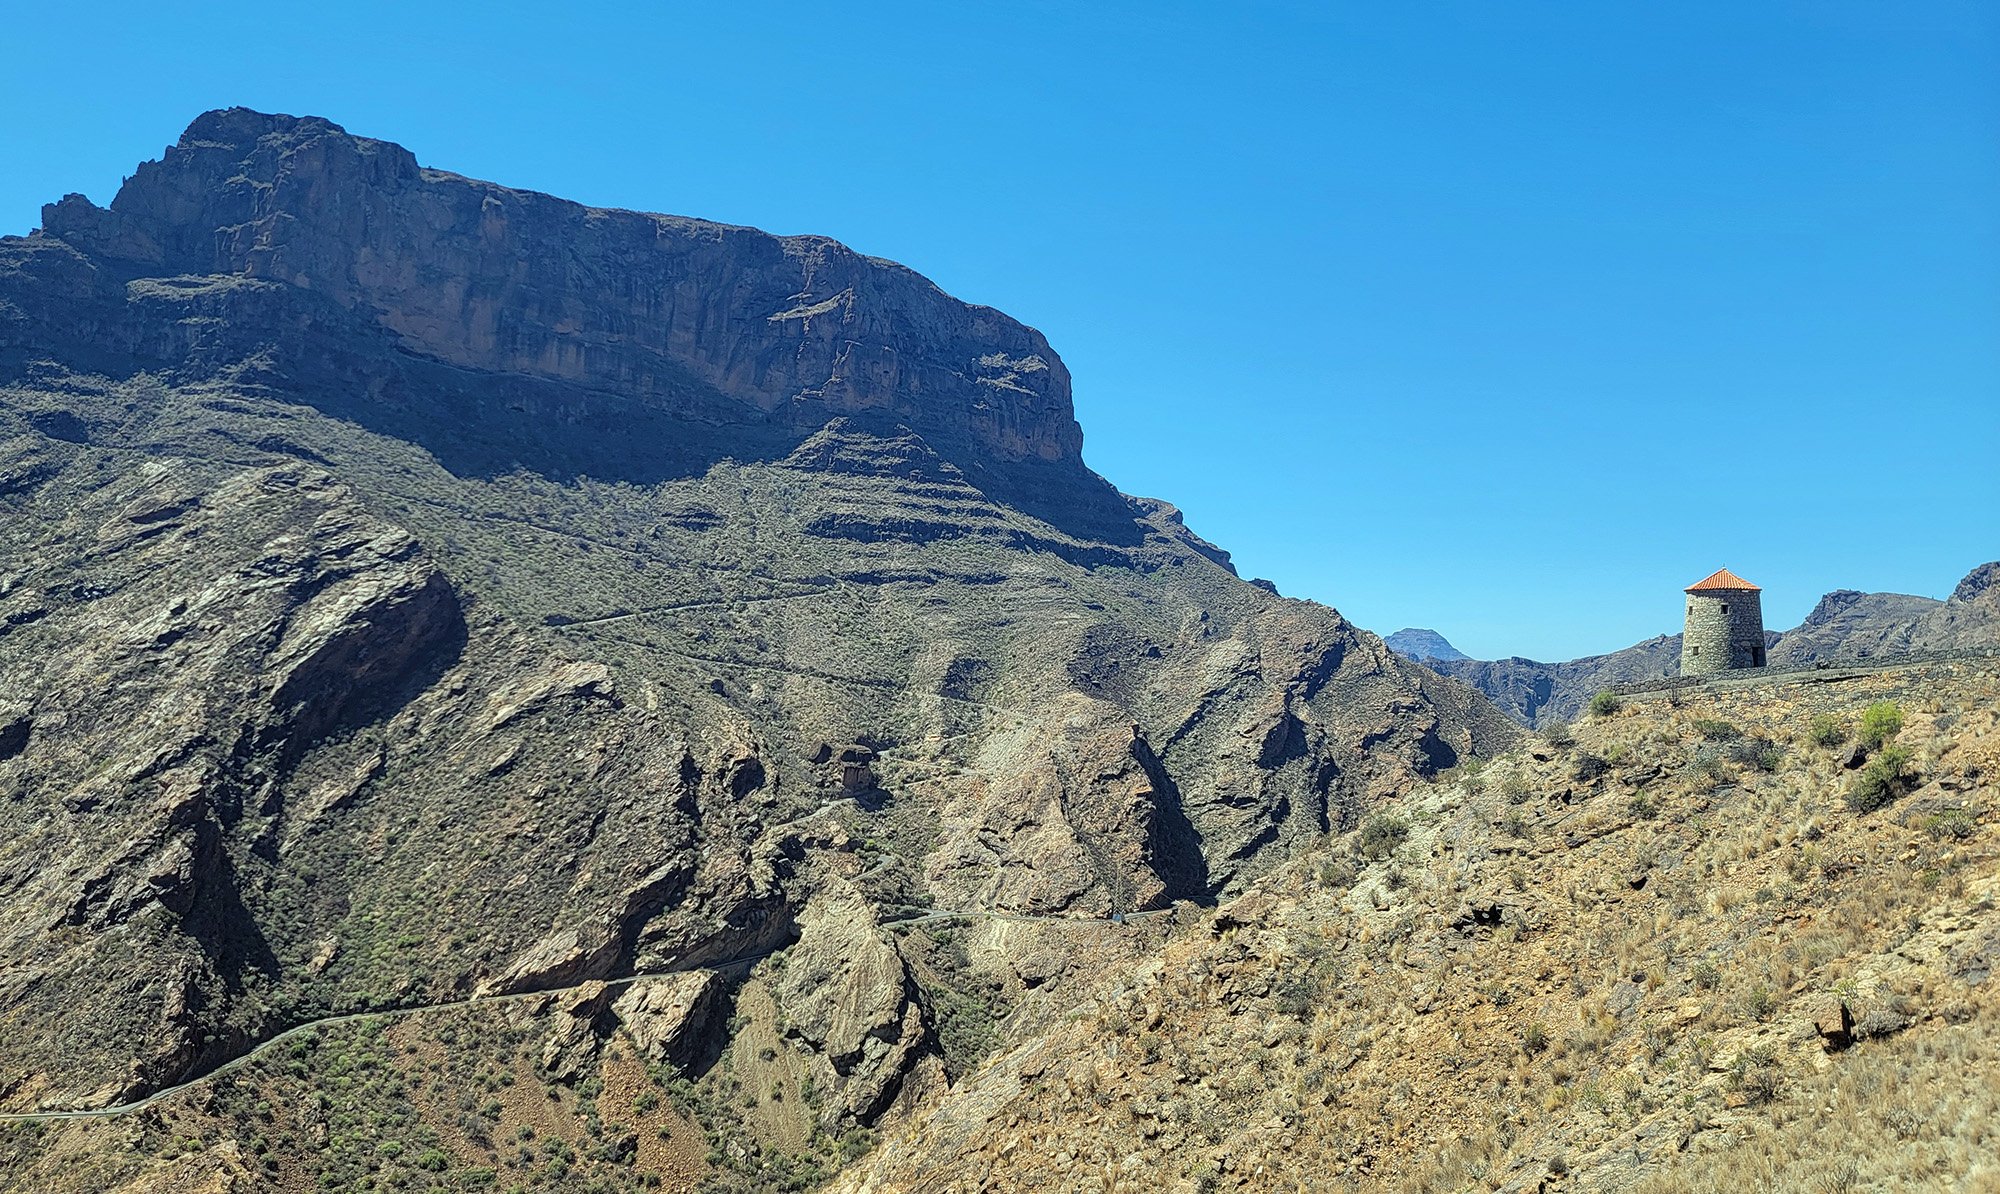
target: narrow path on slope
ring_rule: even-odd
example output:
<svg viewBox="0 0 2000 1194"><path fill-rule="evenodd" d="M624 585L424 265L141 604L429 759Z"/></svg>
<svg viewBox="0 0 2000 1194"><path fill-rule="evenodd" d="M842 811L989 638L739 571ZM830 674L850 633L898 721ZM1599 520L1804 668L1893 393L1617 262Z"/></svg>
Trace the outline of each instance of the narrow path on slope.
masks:
<svg viewBox="0 0 2000 1194"><path fill-rule="evenodd" d="M373 1019L395 1019L462 1008L495 1006L563 994L601 981L607 989L621 988L639 982L706 970L727 971L751 965L789 946L782 946L713 963L675 967L601 980L590 980L561 986L491 995L478 995L443 1002L343 1013L314 1019L285 1030L245 1052L206 1071L132 1101L96 1108L0 1113L0 1124L50 1122L115 1117L137 1112L190 1089L240 1070L283 1043L324 1028ZM1049 916L973 911L936 911L879 923L886 929L957 919L994 919L1014 922L1119 925L1115 920L1072 916ZM1123 922L1167 914L1171 908L1126 914Z"/></svg>
<svg viewBox="0 0 2000 1194"><path fill-rule="evenodd" d="M135 1112L187 1090L243 1068L278 1045L323 1028L372 1019L398 1019L426 1013L520 1002L566 993L601 981L607 989L619 988L643 981L708 970L727 971L752 964L786 947L774 948L710 964L681 966L602 980L588 980L563 986L488 995L477 995L451 1001L337 1014L311 1020L283 1031L245 1052L206 1071L132 1101L98 1108L0 1113L0 1123L47 1122L120 1116Z"/></svg>

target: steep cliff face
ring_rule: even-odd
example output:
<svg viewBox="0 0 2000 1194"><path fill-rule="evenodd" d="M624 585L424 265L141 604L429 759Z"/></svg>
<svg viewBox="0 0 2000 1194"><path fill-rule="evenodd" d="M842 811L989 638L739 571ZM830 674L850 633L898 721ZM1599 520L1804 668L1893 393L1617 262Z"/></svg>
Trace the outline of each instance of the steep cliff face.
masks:
<svg viewBox="0 0 2000 1194"><path fill-rule="evenodd" d="M205 116L103 210L76 196L49 207L39 233L0 243L0 811L11 1031L0 1051L0 1106L102 1101L187 1077L291 1024L343 1010L549 990L535 1076L580 1085L624 1041L711 1084L759 1067L795 1097L769 1115L769 1148L792 1154L902 1107L1020 1025L1055 1014L1102 957L1111 913L1214 901L1343 827L1417 776L1504 748L1517 732L1475 693L1396 656L1331 610L1247 584L1164 503L1124 497L1082 465L1063 364L1032 329L825 240L585 207L420 168L406 151L316 121L230 110ZM653 997L577 987L648 970L686 984ZM305 1181L350 1181L344 1160L313 1155ZM90 1032L57 1027L80 1007Z"/></svg>
<svg viewBox="0 0 2000 1194"><path fill-rule="evenodd" d="M105 213L74 196L46 209L44 230L105 262L153 276L222 274L298 286L381 324L406 350L462 367L580 383L672 407L695 381L745 406L745 415L816 427L831 414L883 411L931 435L968 440L1000 458L1077 462L1081 445L1066 370L1040 334L994 310L955 301L914 272L819 237L784 237L692 219L600 209L425 169L401 146L349 135L332 123L232 109L203 115L159 161L141 165Z"/></svg>

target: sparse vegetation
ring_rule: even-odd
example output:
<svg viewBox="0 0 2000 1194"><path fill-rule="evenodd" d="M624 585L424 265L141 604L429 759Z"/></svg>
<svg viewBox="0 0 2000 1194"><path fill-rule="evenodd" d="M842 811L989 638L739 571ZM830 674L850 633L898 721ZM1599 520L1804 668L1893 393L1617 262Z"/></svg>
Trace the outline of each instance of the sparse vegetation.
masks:
<svg viewBox="0 0 2000 1194"><path fill-rule="evenodd" d="M1906 746L1888 745L1876 751L1857 775L1851 780L1844 797L1847 808L1858 813L1872 812L1888 805L1901 795L1907 783L1911 752Z"/></svg>
<svg viewBox="0 0 2000 1194"><path fill-rule="evenodd" d="M1809 728L1808 737L1815 745L1830 748L1839 745L1847 740L1850 730L1846 720L1832 713L1821 713L1814 717Z"/></svg>
<svg viewBox="0 0 2000 1194"><path fill-rule="evenodd" d="M1871 750L1879 748L1899 733L1903 725L1903 714L1899 705L1892 701L1881 701L1868 706L1861 715L1859 733L1861 742Z"/></svg>
<svg viewBox="0 0 2000 1194"><path fill-rule="evenodd" d="M1733 741L1741 736L1741 730L1731 722L1716 718L1705 717L1695 719L1692 724L1694 729L1703 739L1713 742Z"/></svg>
<svg viewBox="0 0 2000 1194"><path fill-rule="evenodd" d="M1356 849L1362 857L1377 861L1387 858L1408 838L1409 826L1405 819L1393 813L1382 812L1370 815L1363 825L1356 842Z"/></svg>
<svg viewBox="0 0 2000 1194"><path fill-rule="evenodd" d="M1253 879L1247 904L1136 925L1038 929L907 931L926 1030L943 1043L951 1099L990 1099L967 1128L1002 1189L1024 1174L1055 1190L1096 1171L1091 1149L1117 1159L1177 1139L1185 1160L1137 1173L1169 1187L1218 1150L1258 1158L1272 1184L1338 1189L1329 1176L1363 1160L1379 1188L1483 1189L1535 1157L1585 1175L1610 1141L1636 1141L1634 1186L1688 1170L1715 1178L1708 1157L1737 1152L1747 1174L1802 1164L1800 1147L1853 1138L1918 1150L1940 1189L1960 1186L1980 1145L1958 1109L1983 1107L2000 1068L1977 1035L1993 1012L1989 992L1919 959L1970 957L1933 925L1983 925L1982 782L1996 768L1985 707L1950 687L1935 710L1887 679L1809 694L1856 716L1868 697L1902 696L1909 717L1870 762L1895 762L1902 791L1920 770L1945 782L1905 816L1859 820L1838 810L1850 773L1799 735L1809 710L1756 692L1633 697L1611 722L1580 727L1589 752L1529 744L1497 760L1461 763L1465 787L1415 784L1319 853ZM726 1008L744 1041L700 1074L618 1079L621 1034L567 1081L540 1067L550 1019L511 1025L495 1008L388 1035L347 1028L288 1043L205 1116L171 1104L132 1165L186 1162L233 1144L267 1188L615 1190L657 1189L663 1150L679 1150L710 1192L810 1189L876 1146L873 1134L839 1119L843 1088L784 1030L737 998ZM968 965L983 950L1004 979L1015 935L1091 955L1095 969L1010 1001ZM886 815L842 822L860 846L849 868L900 877L902 847ZM1886 1091L1959 1082L1953 1100L1912 1101L1940 1122L1873 1120L1858 1081ZM398 930L343 940L387 975L430 946L423 934ZM1861 1046L1826 1055L1809 1032L1830 991L1850 1004ZM304 1166L283 1141L299 1136L308 1091L323 1097L328 1147ZM893 1116L868 1173L903 1174L911 1123ZM24 1134L0 1132L0 1186L19 1178ZM1866 1180L1894 1189L1893 1162L1856 1150ZM1435 1121L1469 1125L1436 1146L1425 1135ZM1719 738L1690 729L1695 717L1737 729ZM1519 1107L1520 1116L1481 1120L1494 1107ZM1357 889L1357 862L1382 863ZM776 1136L804 1122L802 1142Z"/></svg>
<svg viewBox="0 0 2000 1194"><path fill-rule="evenodd" d="M1623 700L1616 694L1608 690L1599 692L1592 697L1587 706L1589 713L1594 717L1603 718L1619 712L1623 707Z"/></svg>
<svg viewBox="0 0 2000 1194"><path fill-rule="evenodd" d="M1977 823L1968 810L1961 808L1951 808L1926 817L1923 823L1924 830L1934 838L1946 840L1962 841L1971 838L1977 832Z"/></svg>

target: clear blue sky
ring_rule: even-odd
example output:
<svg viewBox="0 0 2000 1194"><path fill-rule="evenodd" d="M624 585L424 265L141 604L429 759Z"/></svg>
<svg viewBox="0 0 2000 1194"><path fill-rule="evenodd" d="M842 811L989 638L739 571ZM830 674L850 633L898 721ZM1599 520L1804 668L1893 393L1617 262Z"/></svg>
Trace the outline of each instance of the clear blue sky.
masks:
<svg viewBox="0 0 2000 1194"><path fill-rule="evenodd" d="M43 5L16 26L0 88L0 231L26 232L44 202L78 189L105 203L134 163L157 154L199 110L235 104L317 115L411 147L424 163L582 200L834 236L1042 328L1072 369L1089 462L1124 490L1176 501L1192 526L1290 594L1325 600L1370 629L1433 626L1473 655L1577 656L1677 628L1679 588L1724 564L1764 586L1770 624L1788 627L1835 586L1943 595L1968 566L2000 555L2000 14L1992 3L1254 3L568 4L265 3Z"/></svg>

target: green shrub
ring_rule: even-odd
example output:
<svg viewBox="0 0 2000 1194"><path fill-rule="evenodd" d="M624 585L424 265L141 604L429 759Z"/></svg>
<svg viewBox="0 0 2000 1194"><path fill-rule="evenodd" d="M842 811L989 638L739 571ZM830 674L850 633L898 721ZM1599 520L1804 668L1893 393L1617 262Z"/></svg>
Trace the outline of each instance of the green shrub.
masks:
<svg viewBox="0 0 2000 1194"><path fill-rule="evenodd" d="M1719 985L1720 977L1719 967L1711 961L1703 961L1696 964L1692 972L1692 978L1695 988L1703 990L1712 990Z"/></svg>
<svg viewBox="0 0 2000 1194"><path fill-rule="evenodd" d="M1604 717L1618 712L1623 706L1622 700L1613 692L1606 690L1595 694L1588 704L1588 712L1593 716Z"/></svg>
<svg viewBox="0 0 2000 1194"><path fill-rule="evenodd" d="M1437 774L1436 779L1441 784L1460 784L1472 792L1477 792L1481 784L1481 773L1486 765L1486 761L1475 754L1466 756L1459 763Z"/></svg>
<svg viewBox="0 0 2000 1194"><path fill-rule="evenodd" d="M1783 761L1783 752L1773 744L1761 739L1752 738L1735 741L1726 750L1727 756L1734 761L1747 766L1752 766L1766 772L1776 771Z"/></svg>
<svg viewBox="0 0 2000 1194"><path fill-rule="evenodd" d="M1809 737L1812 742L1822 747L1833 747L1841 744L1848 738L1849 728L1845 720L1830 713L1823 713L1816 716L1811 723L1809 730Z"/></svg>
<svg viewBox="0 0 2000 1194"><path fill-rule="evenodd" d="M1328 858L1319 866L1318 877L1321 885L1330 889L1344 888L1352 885L1356 876L1353 866L1346 860L1339 858Z"/></svg>
<svg viewBox="0 0 2000 1194"><path fill-rule="evenodd" d="M1697 749L1687 765L1687 773L1697 781L1718 784L1728 777L1729 773L1723 757L1718 748L1711 745L1705 745Z"/></svg>
<svg viewBox="0 0 2000 1194"><path fill-rule="evenodd" d="M1952 808L1940 812L1925 819L1923 829L1937 839L1965 840L1973 836L1977 827L1976 821L1968 811L1962 808Z"/></svg>
<svg viewBox="0 0 2000 1194"><path fill-rule="evenodd" d="M1569 721L1557 719L1539 728L1544 739L1551 745L1557 747L1566 747L1574 744L1575 740Z"/></svg>
<svg viewBox="0 0 2000 1194"><path fill-rule="evenodd" d="M1903 716L1899 706L1893 701L1882 701L1870 705L1863 712L1860 722L1861 741L1872 750L1896 736L1903 724Z"/></svg>
<svg viewBox="0 0 2000 1194"><path fill-rule="evenodd" d="M1879 750L1853 779L1844 797L1847 808L1858 813L1871 812L1890 804L1901 794L1908 778L1906 770L1912 752L1907 747L1888 745Z"/></svg>
<svg viewBox="0 0 2000 1194"><path fill-rule="evenodd" d="M1713 718L1697 718L1693 723L1695 730L1704 738L1710 741L1729 741L1741 736L1741 730L1729 721Z"/></svg>
<svg viewBox="0 0 2000 1194"><path fill-rule="evenodd" d="M1730 1085L1742 1093L1750 1104L1756 1105L1771 1102L1780 1091L1783 1080L1783 1071L1771 1046L1763 1045L1745 1051L1736 1057L1731 1070Z"/></svg>
<svg viewBox="0 0 2000 1194"><path fill-rule="evenodd" d="M1531 1023L1522 1031L1521 1044L1523 1052L1530 1056L1539 1054L1547 1049L1549 1041L1545 1028L1539 1023Z"/></svg>
<svg viewBox="0 0 2000 1194"><path fill-rule="evenodd" d="M1404 819L1392 813L1378 812L1370 816L1362 828L1355 847L1364 857L1375 860L1386 858L1408 838L1408 825Z"/></svg>
<svg viewBox="0 0 2000 1194"><path fill-rule="evenodd" d="M1637 820L1645 820L1650 819L1658 813L1658 807L1655 801L1643 791L1634 795L1628 803L1628 811Z"/></svg>

